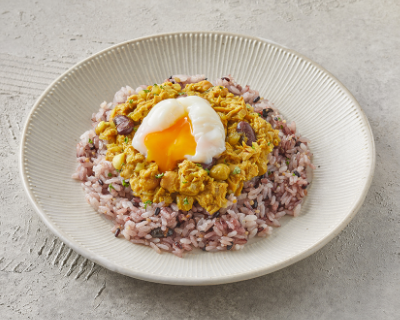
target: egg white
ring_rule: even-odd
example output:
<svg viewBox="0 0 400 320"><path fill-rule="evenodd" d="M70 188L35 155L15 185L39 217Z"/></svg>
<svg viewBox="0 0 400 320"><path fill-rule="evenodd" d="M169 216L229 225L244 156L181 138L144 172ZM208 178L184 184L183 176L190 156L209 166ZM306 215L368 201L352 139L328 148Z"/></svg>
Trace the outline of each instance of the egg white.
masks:
<svg viewBox="0 0 400 320"><path fill-rule="evenodd" d="M192 122L193 134L195 140L197 144L195 156L185 155L186 159L194 162L211 163L213 157L218 157L225 149L225 131L219 116L213 109L207 100L196 96L190 96L177 99L167 99L160 102L155 105L144 119L132 141L132 146L142 154L147 156L147 149L144 143L145 138L149 133L162 131L170 127L180 118L187 114Z"/></svg>

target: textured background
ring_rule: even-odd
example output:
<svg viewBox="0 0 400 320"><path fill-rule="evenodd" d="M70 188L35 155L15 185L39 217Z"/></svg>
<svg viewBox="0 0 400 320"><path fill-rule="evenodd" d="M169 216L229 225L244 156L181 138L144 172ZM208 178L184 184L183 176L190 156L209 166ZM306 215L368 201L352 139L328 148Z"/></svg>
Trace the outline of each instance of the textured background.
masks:
<svg viewBox="0 0 400 320"><path fill-rule="evenodd" d="M265 319L397 319L399 314L400 274L399 160L400 74L400 2L396 0L338 0L198 1L86 1L0 1L0 271L0 319L86 319L90 317L121 319ZM355 218L343 232L320 251L299 263L269 275L239 283L210 287L178 287L148 283L110 272L77 255L49 232L32 209L21 187L17 163L22 128L27 115L37 97L61 73L80 60L115 43L149 34L183 30L207 30L236 32L267 38L294 49L319 63L338 78L354 95L364 109L374 132L377 151L377 165L373 182L365 203Z"/></svg>

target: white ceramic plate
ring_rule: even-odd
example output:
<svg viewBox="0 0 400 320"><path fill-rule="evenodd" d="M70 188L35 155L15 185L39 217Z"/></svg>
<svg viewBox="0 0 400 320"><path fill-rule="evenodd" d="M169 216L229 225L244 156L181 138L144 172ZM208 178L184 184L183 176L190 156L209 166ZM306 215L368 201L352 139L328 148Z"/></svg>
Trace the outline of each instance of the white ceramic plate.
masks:
<svg viewBox="0 0 400 320"><path fill-rule="evenodd" d="M190 32L151 36L122 43L91 56L70 69L51 84L35 103L26 123L21 144L20 166L25 189L34 207L47 226L69 246L85 257L111 270L137 278L155 282L180 285L205 285L233 282L260 276L287 266L308 256L318 250L334 237L348 224L362 204L371 182L374 169L375 153L373 136L367 119L356 100L342 84L320 66L294 51L260 38L226 33ZM284 219L283 226L274 230L271 237L246 245L243 251L208 253L198 250L185 255L182 259L168 253L158 254L151 248L133 244L123 239L115 238L110 231L110 224L98 214L86 203L80 183L70 178L76 167L75 147L80 135L90 127L92 113L97 111L102 100L111 101L115 92L125 85L133 87L160 82L170 74L205 74L210 80L231 73L240 84L248 84L274 103L289 120L295 120L300 133L311 140L310 148L314 155L315 170L312 184L300 217Z"/></svg>

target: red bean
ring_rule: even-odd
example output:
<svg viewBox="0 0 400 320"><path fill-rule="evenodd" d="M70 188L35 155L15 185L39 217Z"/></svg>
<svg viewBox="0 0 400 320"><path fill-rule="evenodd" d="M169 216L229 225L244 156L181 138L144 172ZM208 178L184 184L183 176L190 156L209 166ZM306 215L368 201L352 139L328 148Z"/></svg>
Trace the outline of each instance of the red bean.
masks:
<svg viewBox="0 0 400 320"><path fill-rule="evenodd" d="M211 167L215 165L217 161L217 158L212 158L212 162L208 164L202 163L200 163L203 169L211 169Z"/></svg>
<svg viewBox="0 0 400 320"><path fill-rule="evenodd" d="M237 132L242 133L247 137L247 142L245 143L249 146L252 146L252 143L257 141L256 140L255 133L253 129L248 122L242 121L237 125Z"/></svg>
<svg viewBox="0 0 400 320"><path fill-rule="evenodd" d="M117 115L113 120L116 126L118 134L124 135L128 135L129 134L133 131L134 123L132 120L127 117L123 115Z"/></svg>

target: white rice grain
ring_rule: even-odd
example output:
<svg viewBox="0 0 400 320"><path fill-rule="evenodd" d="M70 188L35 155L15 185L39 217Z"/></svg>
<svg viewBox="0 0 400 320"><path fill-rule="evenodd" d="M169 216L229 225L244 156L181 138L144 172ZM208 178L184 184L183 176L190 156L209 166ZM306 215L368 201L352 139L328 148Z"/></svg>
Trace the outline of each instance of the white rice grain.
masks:
<svg viewBox="0 0 400 320"><path fill-rule="evenodd" d="M152 242L150 242L150 246L159 254L161 254L161 250L160 249L157 245Z"/></svg>

